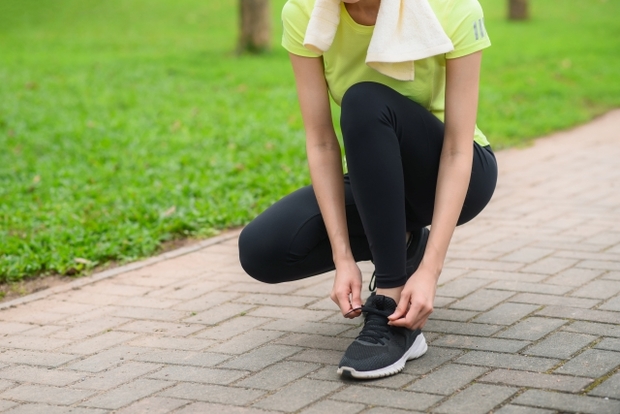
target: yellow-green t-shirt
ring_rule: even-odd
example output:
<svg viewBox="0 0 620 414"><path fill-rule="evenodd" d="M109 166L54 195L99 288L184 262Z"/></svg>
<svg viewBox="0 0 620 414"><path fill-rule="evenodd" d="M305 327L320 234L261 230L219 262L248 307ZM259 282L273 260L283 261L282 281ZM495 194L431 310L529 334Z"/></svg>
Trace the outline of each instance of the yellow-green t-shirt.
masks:
<svg viewBox="0 0 620 414"><path fill-rule="evenodd" d="M386 76L367 66L365 61L374 26L363 26L353 20L342 2L340 21L334 40L329 50L323 54L326 81L333 100L339 105L345 92L354 84L365 81L374 81L388 86L425 107L442 121L444 120L446 71L446 59L461 57L486 48L491 44L484 25L483 12L478 0L428 0L444 30L454 45L454 50L448 53L426 58L415 62L415 75L413 81L400 81ZM292 54L308 57L316 57L321 56L303 47L303 41L315 0L288 0L283 9L282 16L284 28L282 46ZM485 136L476 126L473 139L482 146L490 145Z"/></svg>

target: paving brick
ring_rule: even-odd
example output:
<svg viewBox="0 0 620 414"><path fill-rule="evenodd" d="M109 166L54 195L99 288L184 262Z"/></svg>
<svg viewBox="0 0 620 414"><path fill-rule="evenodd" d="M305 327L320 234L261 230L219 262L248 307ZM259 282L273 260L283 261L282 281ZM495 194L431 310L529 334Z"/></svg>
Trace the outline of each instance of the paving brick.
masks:
<svg viewBox="0 0 620 414"><path fill-rule="evenodd" d="M85 339L91 336L102 334L107 331L115 328L129 321L129 319L113 317L105 317L101 318L97 318L92 320L87 323L77 323L74 325L67 325L63 327L64 328L51 334L51 337L77 340L80 339Z"/></svg>
<svg viewBox="0 0 620 414"><path fill-rule="evenodd" d="M63 351L70 353L87 355L96 353L108 348L127 342L137 337L138 335L132 333L118 332L111 331L76 343L70 346L63 348Z"/></svg>
<svg viewBox="0 0 620 414"><path fill-rule="evenodd" d="M579 287L592 280L604 273L602 270L594 270L570 268L565 270L554 276L546 280L545 283L550 284L554 284L566 286Z"/></svg>
<svg viewBox="0 0 620 414"><path fill-rule="evenodd" d="M31 337L19 335L9 335L11 336L0 337L0 347L13 348L36 351L47 351L63 347L70 343L70 340L49 338L38 338L35 340Z"/></svg>
<svg viewBox="0 0 620 414"><path fill-rule="evenodd" d="M575 393L579 392L591 384L592 380L587 378L583 378L561 375L553 375L523 371L519 371L503 369L499 369L489 373L478 380L478 382L497 383L522 387L548 389Z"/></svg>
<svg viewBox="0 0 620 414"><path fill-rule="evenodd" d="M0 400L0 411L5 412L11 408L17 406L18 404L14 402L5 400Z"/></svg>
<svg viewBox="0 0 620 414"><path fill-rule="evenodd" d="M301 411L300 414L323 414L327 413L350 414L354 414L358 413L364 409L366 405L352 403L348 403L330 400L325 400L317 403Z"/></svg>
<svg viewBox="0 0 620 414"><path fill-rule="evenodd" d="M204 325L194 324L174 323L158 321L147 321L138 320L125 324L115 330L139 333L154 333L159 335L172 336L179 336L184 337L192 334L204 329Z"/></svg>
<svg viewBox="0 0 620 414"><path fill-rule="evenodd" d="M38 326L30 330L24 332L20 334L22 337L39 338L37 339L49 338L55 333L64 329L64 326L50 325L45 326Z"/></svg>
<svg viewBox="0 0 620 414"><path fill-rule="evenodd" d="M559 368L554 371L557 373L596 378L601 376L612 370L620 364L620 353L610 351L594 349L588 349Z"/></svg>
<svg viewBox="0 0 620 414"><path fill-rule="evenodd" d="M0 399L7 399L26 402L54 404L57 405L70 405L89 397L94 394L92 391L63 388L39 385L30 385L26 384L7 390L0 394Z"/></svg>
<svg viewBox="0 0 620 414"><path fill-rule="evenodd" d="M541 409L530 407L519 406L508 404L496 411L494 411L494 414L555 414L556 412L552 410Z"/></svg>
<svg viewBox="0 0 620 414"><path fill-rule="evenodd" d="M605 338L595 346L595 348L600 349L610 350L613 351L620 352L620 339L616 338Z"/></svg>
<svg viewBox="0 0 620 414"><path fill-rule="evenodd" d="M506 255L501 257L501 260L512 262L518 262L527 264L532 263L549 255L554 251L550 249L535 248L529 247L523 247Z"/></svg>
<svg viewBox="0 0 620 414"><path fill-rule="evenodd" d="M553 257L547 257L536 262L521 269L521 271L526 272L538 273L542 274L553 275L561 271L569 268L575 265L579 260L565 258Z"/></svg>
<svg viewBox="0 0 620 414"><path fill-rule="evenodd" d="M480 413L481 414L491 412L496 407L516 393L519 389L515 388L484 384L474 384L466 389L455 395L434 409L433 412L451 414L459 414L463 413L474 414Z"/></svg>
<svg viewBox="0 0 620 414"><path fill-rule="evenodd" d="M218 367L224 368L237 369L253 371L258 371L276 362L278 362L299 352L303 348L283 345L266 345L222 364Z"/></svg>
<svg viewBox="0 0 620 414"><path fill-rule="evenodd" d="M154 397L150 397L141 400L126 407L114 412L116 414L141 414L145 413L152 414L166 414L188 404L188 401L168 398ZM209 412L208 410L203 412Z"/></svg>
<svg viewBox="0 0 620 414"><path fill-rule="evenodd" d="M231 358L231 355L225 355L208 352L202 352L178 350L149 350L138 355L133 358L134 360L139 361L158 363L162 364L183 365L206 367L211 367Z"/></svg>
<svg viewBox="0 0 620 414"><path fill-rule="evenodd" d="M279 319L271 322L261 327L261 329L268 330L314 334L327 335L337 335L352 328L348 325L344 324L325 323L302 321L289 320Z"/></svg>
<svg viewBox="0 0 620 414"><path fill-rule="evenodd" d="M247 375L248 371L229 370L213 368L209 368L175 365L177 366L168 366L156 372L149 374L147 378L171 381L204 383L222 385L229 384Z"/></svg>
<svg viewBox="0 0 620 414"><path fill-rule="evenodd" d="M477 337L457 335L446 335L432 342L434 346L440 346L458 348L477 350L483 350L501 352L517 352L529 344L527 341L493 338Z"/></svg>
<svg viewBox="0 0 620 414"><path fill-rule="evenodd" d="M620 271L620 262L615 261L603 260L585 260L576 265L580 268L591 269L596 269L607 270Z"/></svg>
<svg viewBox="0 0 620 414"><path fill-rule="evenodd" d="M247 405L258 398L264 395L265 391L247 389L228 386L213 385L189 383L182 383L160 393L159 396L199 401L211 402L219 404L240 405Z"/></svg>
<svg viewBox="0 0 620 414"><path fill-rule="evenodd" d="M237 316L243 315L254 307L250 305L235 304L231 303L226 303L189 317L184 320L184 322L191 323L195 323L209 325L214 325Z"/></svg>
<svg viewBox="0 0 620 414"><path fill-rule="evenodd" d="M351 343L352 342L350 338L338 338L320 335L296 334L291 334L282 338L275 342L280 344L297 346L318 349L323 349L340 351L344 352Z"/></svg>
<svg viewBox="0 0 620 414"><path fill-rule="evenodd" d="M563 320L535 317L528 317L515 325L496 335L497 337L519 339L534 341L543 337L566 323L567 322Z"/></svg>
<svg viewBox="0 0 620 414"><path fill-rule="evenodd" d="M620 312L620 296L616 296L599 307L600 310L609 310L611 311Z"/></svg>
<svg viewBox="0 0 620 414"><path fill-rule="evenodd" d="M38 414L42 413L49 414L64 414L68 412L72 414L104 414L108 412L107 410L86 408L84 407L73 407L69 408L55 405L41 404L24 404L15 407L4 413L15 414Z"/></svg>
<svg viewBox="0 0 620 414"><path fill-rule="evenodd" d="M351 385L343 390L331 396L330 398L336 400L373 405L377 405L408 410L423 411L439 401L443 397L432 395L406 391L374 388L358 385Z"/></svg>
<svg viewBox="0 0 620 414"><path fill-rule="evenodd" d="M462 277L439 286L437 290L437 295L443 296L461 298L467 295L488 284L490 280Z"/></svg>
<svg viewBox="0 0 620 414"><path fill-rule="evenodd" d="M450 309L440 308L435 308L429 319L432 320L458 321L462 322L467 321L479 314L479 312L471 311Z"/></svg>
<svg viewBox="0 0 620 414"><path fill-rule="evenodd" d="M617 373L612 376L608 378L603 382L589 392L589 395L616 399L620 399L620 373Z"/></svg>
<svg viewBox="0 0 620 414"><path fill-rule="evenodd" d="M500 271L504 271L508 272L517 270L524 266L522 263L515 262L495 261L473 260L454 260L450 262L450 267L465 269L488 270Z"/></svg>
<svg viewBox="0 0 620 414"><path fill-rule="evenodd" d="M331 316L335 313L334 311L316 310L300 309L287 307L283 307L261 306L249 313L252 317L253 316L282 319L290 319L294 320L318 322L325 318ZM345 319L341 315L340 319Z"/></svg>
<svg viewBox="0 0 620 414"><path fill-rule="evenodd" d="M595 280L576 290L570 296L591 298L598 299L607 299L612 297L620 292L620 281L600 280Z"/></svg>
<svg viewBox="0 0 620 414"><path fill-rule="evenodd" d="M512 401L512 404L522 405L545 408L565 412L574 412L594 414L617 414L620 410L620 401L606 400L599 398L538 390L527 390Z"/></svg>
<svg viewBox="0 0 620 414"><path fill-rule="evenodd" d="M504 368L509 369L542 372L549 370L561 361L557 359L531 357L520 355L489 352L471 351L454 361L461 364L468 364L492 367L495 368Z"/></svg>
<svg viewBox="0 0 620 414"><path fill-rule="evenodd" d="M243 354L257 347L272 341L284 335L284 333L275 331L265 331L257 329L254 329L233 338L227 341L218 344L210 348L209 351L212 352L226 354Z"/></svg>
<svg viewBox="0 0 620 414"><path fill-rule="evenodd" d="M267 411L260 409L227 405L200 402L196 402L188 405L177 411L175 411L175 414L200 414L209 413L242 414L269 414L271 413L278 414L274 411Z"/></svg>
<svg viewBox="0 0 620 414"><path fill-rule="evenodd" d="M173 309L182 311L195 312L200 312L218 307L223 304L241 296L241 294L234 292L228 292L219 291L206 294L192 300L184 301L174 306Z"/></svg>
<svg viewBox="0 0 620 414"><path fill-rule="evenodd" d="M617 271L613 272L609 272L605 273L602 277L602 279L611 280L620 280L620 271ZM620 253L620 246L618 246L618 253Z"/></svg>
<svg viewBox="0 0 620 414"><path fill-rule="evenodd" d="M124 346L120 346L100 352L90 357L83 359L72 364L66 368L79 371L95 372L99 372L118 365L128 360L134 359L137 355L150 351L148 348L144 348Z"/></svg>
<svg viewBox="0 0 620 414"><path fill-rule="evenodd" d="M180 350L199 351L207 348L216 342L212 340L199 338L179 338L155 336L142 337L129 342L128 345L132 346L149 348L176 349Z"/></svg>
<svg viewBox="0 0 620 414"><path fill-rule="evenodd" d="M338 364L342 358L343 354L341 351L306 349L287 359L298 361L310 362L328 364L332 365L335 368Z"/></svg>
<svg viewBox="0 0 620 414"><path fill-rule="evenodd" d="M172 382L163 381L148 379L138 379L123 386L106 392L88 400L82 403L83 406L110 409L117 409L135 402L141 399L173 385Z"/></svg>
<svg viewBox="0 0 620 414"><path fill-rule="evenodd" d="M18 384L7 380L0 380L0 391L4 391L5 390L13 387Z"/></svg>
<svg viewBox="0 0 620 414"><path fill-rule="evenodd" d="M15 365L0 371L0 378L14 381L57 386L61 387L75 382L82 378L83 374L70 371L52 370L44 368L20 365Z"/></svg>
<svg viewBox="0 0 620 414"><path fill-rule="evenodd" d="M510 298L510 302L519 303L526 303L540 305L552 306L552 305L581 308L591 308L598 304L600 300L560 296L526 293L520 293Z"/></svg>
<svg viewBox="0 0 620 414"><path fill-rule="evenodd" d="M553 358L566 359L588 345L596 339L596 337L589 335L564 332L558 332L551 335L544 340L521 352L528 355L547 357Z"/></svg>
<svg viewBox="0 0 620 414"><path fill-rule="evenodd" d="M377 379L370 381L364 382L364 386L383 388L381 389L386 389L386 388L398 390L403 389L407 385L411 383L419 377L412 375L400 372L398 375L394 375ZM414 363L417 361L408 361L409 365ZM338 376L337 381L341 382L343 380ZM332 378L327 379L332 381ZM330 371L333 373L333 369Z"/></svg>
<svg viewBox="0 0 620 414"><path fill-rule="evenodd" d="M82 292L85 294L95 293L96 294L105 294L128 297L141 296L148 293L151 289L151 287L133 286L122 284L111 283L109 279L98 283L96 283L82 287Z"/></svg>
<svg viewBox="0 0 620 414"><path fill-rule="evenodd" d="M520 292L526 292L544 294L561 295L572 289L572 287L549 284L524 282L519 280L507 281L509 280L502 280L493 283L487 286L487 289L492 289L513 291Z"/></svg>
<svg viewBox="0 0 620 414"><path fill-rule="evenodd" d="M455 302L458 299L454 298L444 297L437 295L434 300L434 308L443 308L448 306Z"/></svg>
<svg viewBox="0 0 620 414"><path fill-rule="evenodd" d="M275 364L235 384L241 387L254 388L268 390L276 390L306 375L311 372L320 368L319 364L289 361L285 361Z"/></svg>
<svg viewBox="0 0 620 414"><path fill-rule="evenodd" d="M450 307L452 308L470 310L485 311L500 303L514 295L514 293L512 292L499 291L495 290L481 289L462 299L454 303Z"/></svg>
<svg viewBox="0 0 620 414"><path fill-rule="evenodd" d="M576 321L571 324L564 327L563 330L582 333L585 333L602 336L616 337L620 337L620 326L618 325L607 324L588 322Z"/></svg>
<svg viewBox="0 0 620 414"><path fill-rule="evenodd" d="M254 405L255 407L290 412L294 412L308 405L337 390L343 386L342 384L331 382L306 379L302 379L279 390L275 393L260 401Z"/></svg>
<svg viewBox="0 0 620 414"><path fill-rule="evenodd" d="M539 309L539 306L534 305L511 303L503 303L488 311L481 314L474 319L474 322L479 323L485 323L501 325L510 325L523 318L538 309Z"/></svg>
<svg viewBox="0 0 620 414"><path fill-rule="evenodd" d="M279 306L290 307L303 307L315 301L315 299L307 296L286 295L268 294L258 294L255 293L246 295L234 300L235 302L259 305Z"/></svg>
<svg viewBox="0 0 620 414"><path fill-rule="evenodd" d="M527 282L534 283L541 281L547 277L547 275L535 274L536 273L510 272L495 271L483 270L476 270L468 273L468 277L480 279L499 280L506 280L510 281L515 280L519 280L523 282Z"/></svg>
<svg viewBox="0 0 620 414"><path fill-rule="evenodd" d="M536 313L536 315L560 318L607 323L613 324L618 322L618 313L615 312L576 308L573 308L565 306L547 306Z"/></svg>
<svg viewBox="0 0 620 414"><path fill-rule="evenodd" d="M267 318L258 318L246 315L244 315L222 322L215 326L206 328L206 329L196 335L196 337L222 340L229 339L237 335L251 330L252 329L263 325L271 320Z"/></svg>
<svg viewBox="0 0 620 414"><path fill-rule="evenodd" d="M161 365L135 362L130 361L124 363L120 366L111 369L93 376L86 377L81 381L73 386L76 388L83 389L103 390L102 391L111 389L117 386L135 379L148 373L161 368Z"/></svg>
<svg viewBox="0 0 620 414"><path fill-rule="evenodd" d="M502 326L482 324L478 323L468 323L445 321L429 320L423 329L428 332L450 333L460 335L485 336L489 336L500 330Z"/></svg>
<svg viewBox="0 0 620 414"><path fill-rule="evenodd" d="M59 301L52 297L47 298L29 303L28 307L34 311L39 311L66 314L79 314L88 312L94 310L96 306L68 301Z"/></svg>
<svg viewBox="0 0 620 414"><path fill-rule="evenodd" d="M52 367L57 367L78 358L78 355L73 355L61 353L55 353L10 349L0 353L0 362L30 365Z"/></svg>
<svg viewBox="0 0 620 414"><path fill-rule="evenodd" d="M33 329L36 325L29 324L25 323L9 322L4 322L0 324L0 335L14 334L26 331Z"/></svg>
<svg viewBox="0 0 620 414"><path fill-rule="evenodd" d="M485 368L455 364L448 364L425 376L405 389L407 390L445 395L450 395L464 387L487 371Z"/></svg>
<svg viewBox="0 0 620 414"><path fill-rule="evenodd" d="M115 307L110 316L124 317L132 319L161 321L178 322L183 318L188 316L189 312L167 309L161 309L137 307ZM192 321L186 321L190 323Z"/></svg>

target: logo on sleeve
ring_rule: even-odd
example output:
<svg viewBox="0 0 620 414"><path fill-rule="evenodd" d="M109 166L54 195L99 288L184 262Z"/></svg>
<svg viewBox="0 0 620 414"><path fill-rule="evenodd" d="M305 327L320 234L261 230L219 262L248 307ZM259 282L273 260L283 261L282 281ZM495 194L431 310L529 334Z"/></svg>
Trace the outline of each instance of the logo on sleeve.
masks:
<svg viewBox="0 0 620 414"><path fill-rule="evenodd" d="M486 37L486 30L484 24L484 19L481 18L474 22L473 26L475 35L475 39L478 40L483 38Z"/></svg>

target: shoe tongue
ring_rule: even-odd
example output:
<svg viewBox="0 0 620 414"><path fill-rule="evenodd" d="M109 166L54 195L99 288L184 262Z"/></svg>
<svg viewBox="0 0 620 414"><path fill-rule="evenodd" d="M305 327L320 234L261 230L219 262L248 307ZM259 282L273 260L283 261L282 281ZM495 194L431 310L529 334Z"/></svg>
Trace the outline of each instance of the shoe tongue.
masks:
<svg viewBox="0 0 620 414"><path fill-rule="evenodd" d="M379 310L384 311L388 311L393 314L397 306L395 302L392 298L386 296L380 295L375 295L370 298L372 301L372 306Z"/></svg>

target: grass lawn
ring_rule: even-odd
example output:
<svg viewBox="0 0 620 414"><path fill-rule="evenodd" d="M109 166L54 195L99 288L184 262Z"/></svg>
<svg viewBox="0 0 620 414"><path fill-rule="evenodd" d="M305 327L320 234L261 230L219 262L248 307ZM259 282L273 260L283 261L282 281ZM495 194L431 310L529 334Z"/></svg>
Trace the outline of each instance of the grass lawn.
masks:
<svg viewBox="0 0 620 414"><path fill-rule="evenodd" d="M306 170L302 125L286 53L278 47L280 34L279 11L285 0L274 0L274 52L260 57L235 57L236 2L225 0L55 0L2 0L0 7L0 148L0 282L16 281L25 277L49 274L78 274L108 262L133 260L156 253L163 242L180 238L209 236L224 228L242 225L281 196L310 181ZM563 0L561 8L556 0L532 0L534 19L524 23L507 23L504 18L506 0L483 0L487 29L495 46L485 52L479 123L496 148L523 144L530 138L575 125L620 104L620 2L611 0Z"/></svg>

